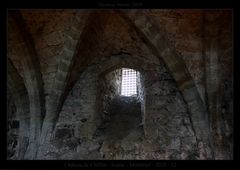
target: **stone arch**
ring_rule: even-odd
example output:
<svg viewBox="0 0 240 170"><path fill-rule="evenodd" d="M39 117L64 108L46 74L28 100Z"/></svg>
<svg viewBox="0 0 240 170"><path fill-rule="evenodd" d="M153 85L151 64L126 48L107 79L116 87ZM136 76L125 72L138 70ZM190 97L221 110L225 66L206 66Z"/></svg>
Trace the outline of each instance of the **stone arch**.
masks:
<svg viewBox="0 0 240 170"><path fill-rule="evenodd" d="M43 84L39 61L35 49L34 44L30 35L27 29L24 21L19 11L13 11L9 13L9 24L11 28L17 27L16 31L10 33L15 35L15 37L18 44L17 54L21 59L21 64L23 69L24 81L28 94L29 100L29 104L31 116L30 121L29 144L25 157L28 159L32 159L36 156L37 152L38 144L40 137L42 122L43 117L45 113L45 103L43 94ZM11 56L8 57L11 58Z"/></svg>
<svg viewBox="0 0 240 170"><path fill-rule="evenodd" d="M17 158L19 159L23 159L28 146L29 134L30 128L29 130L30 124L30 120L29 101L28 94L22 78L21 78L16 69L12 63L8 58L7 62L8 74L7 81L7 85L9 90L11 94L14 94L14 102L17 108L17 115L19 118L20 126L19 133L18 152Z"/></svg>
<svg viewBox="0 0 240 170"><path fill-rule="evenodd" d="M199 144L199 148L207 148L205 152L205 157L211 159L214 155L211 153L207 153L207 149L211 151L212 146L207 113L204 102L202 100L195 84L184 62L182 57L168 39L166 32L163 27L161 27L154 22L154 20L147 16L141 14L138 10L133 10L129 11L125 10L116 12L123 17L127 23L131 25L132 27L147 45L158 59L164 62L169 72L172 76L176 82L181 92L184 99L187 104L194 130L196 134ZM123 61L124 63L124 58L121 58Z"/></svg>
<svg viewBox="0 0 240 170"><path fill-rule="evenodd" d="M84 75L82 83L79 78L78 82L74 85L73 89L68 96L63 106L63 111L60 112L60 119L56 129L60 130L63 126L74 127L74 133L77 138L86 138L90 140L88 141L94 140L95 134L100 124L98 121L99 116L103 112L97 112L99 109L91 110L98 105L94 102L89 105L90 102L95 101L99 101L94 98L95 94L94 94L91 86L98 85L94 83L96 83L98 79L96 78L100 75L104 75L118 68L127 67L134 68L132 69L143 70L140 72L144 73L145 69L150 69L150 75L154 75L155 67L162 67L162 65L160 64L147 63L143 60L139 61L135 58L128 55L122 55L114 56L106 57L102 59L97 60L91 64L89 66L82 74L80 77ZM158 116L158 118L164 120L161 122L168 122L165 120L172 119L176 120L179 122L182 120L187 120L188 127L192 129L186 109L186 105L183 101L183 106L185 110L182 113L186 115L182 116L181 111L175 113L168 116L168 112L162 113L162 110L157 112L151 113L150 110L146 110L144 117L143 131L146 139L151 139L156 133L152 133L153 129L157 126L151 124L151 118L154 114ZM69 111L72 112L67 108L72 107L71 101L77 101L82 100L83 105L87 103L86 108L83 108L81 102L75 103L73 107L77 107L72 111L81 118L73 123L73 126L67 125L67 120L65 125L64 119L69 116ZM161 138L167 141L161 141L157 144L168 143L168 147L171 140L179 142L179 136L174 140L175 137L164 136L165 129L161 129L165 124L156 128L162 132L161 136L153 141L157 141ZM187 135L184 131L183 136L188 138L191 144L187 143L192 150L195 145L195 135L191 132L192 137ZM175 127L184 128L182 124L171 125L173 121L165 126L173 128ZM147 77L149 77L149 83L150 89L147 91L151 91L151 84L155 81L148 73ZM95 81L89 81L88 83L88 78L92 78L96 77ZM81 92L84 93L84 91L89 91L84 94L78 96ZM182 96L177 92L179 96L175 98L182 98ZM174 101L170 104L180 104ZM89 111L90 107L92 109L84 115L84 112ZM138 62L137 67L133 61ZM148 97L144 102L150 101ZM163 100L173 99L168 97ZM87 73L89 73L89 77L86 77ZM171 77L171 82L175 83ZM75 118L71 118L71 120L75 120ZM164 68L163 72L167 71ZM84 86L87 88L80 88ZM172 115L176 116L178 117L172 117ZM86 121L82 123L81 120ZM146 80L145 84L148 84ZM169 89L172 89L170 85ZM91 119L92 116L95 119ZM179 133L178 131L173 133ZM66 117L61 115L66 115ZM84 117L87 115L88 117ZM176 111L169 111L174 112ZM165 90L165 88L162 89Z"/></svg>
<svg viewBox="0 0 240 170"><path fill-rule="evenodd" d="M99 74L98 76L99 82L108 74L119 69L124 68L132 69L138 71L140 74L142 79L141 86L145 87L145 81L144 83L145 75L145 69L147 69L143 67L145 64L145 67L150 68L154 68L154 65L149 63L147 65L144 61L144 60L132 58L130 55L121 55L117 56L112 56L108 58L105 62L102 62L102 69L99 69ZM143 95L141 99L139 99L141 103L141 119L143 125L145 121L145 114L146 116L145 109L145 97L143 92ZM114 63L113 63L109 65L109 63L111 63L111 60L114 60ZM100 107L100 109L99 110L103 112L104 110ZM154 73L155 69L150 72ZM103 100L101 99L98 101L102 102ZM102 103L98 105L101 106L102 106ZM146 132L147 131L144 131L144 135ZM98 88L101 89L101 86ZM103 95L99 95L97 96L101 96Z"/></svg>
<svg viewBox="0 0 240 170"><path fill-rule="evenodd" d="M208 148L204 152L206 158L211 159L213 158L213 153L208 153L207 150L212 151L212 145L209 126L208 118L208 114L204 102L201 98L196 86L184 62L182 57L168 39L166 32L164 27L156 24L153 19L147 16L142 14L141 11L135 10L129 11L119 11L119 13L137 32L139 36L143 38L143 39L156 56L158 56L160 60L163 60L171 74L175 80L188 106L189 111L191 115L191 118L196 135L199 142L199 148Z"/></svg>
<svg viewBox="0 0 240 170"><path fill-rule="evenodd" d="M74 90L77 84L82 84L78 82L80 82L82 77L83 77L88 81L91 83L83 82L88 85L86 85L86 90L92 89L91 88L91 86L98 86L98 84L94 84L91 80L94 79L95 83L100 81L101 77L117 69L125 67L126 68L131 68L136 70L140 72L143 76L144 78L145 73L148 72L148 75L154 75L155 72L157 67L164 67L160 64L156 64L149 62L148 64L145 60L137 58L132 57L129 55L114 55L114 56L99 58L99 60L97 60L89 64L89 67L86 68L79 77L80 77L80 80L77 81L73 87L72 92L70 90L70 93L75 94L80 93L77 89L77 91ZM81 98L84 98L84 102L91 102L92 100L96 100L94 96L95 96L99 93L95 92L97 93L91 92L94 94L88 94L88 96L85 95ZM93 114L89 117L94 118L88 122L94 122L99 119L99 116L98 109L94 109L96 110L88 113ZM85 126L89 126L89 129L92 129L90 134L86 134L84 135L89 137L90 139L99 122L95 124L97 125L88 125L88 123L85 123ZM148 76L149 78L144 82L144 86L147 86L152 83L155 79L149 76ZM92 103L91 108L95 108L97 104L96 103ZM62 120L61 118L61 114L64 114L64 111L61 113L60 111L60 121ZM143 113L143 123L145 119L145 116L144 118L145 113ZM69 93L68 96L65 101L71 96ZM65 110L64 106L65 108L66 102L63 107L63 111L64 109ZM83 130L79 130L79 132L83 132ZM69 100L75 100L70 98ZM146 101L144 99L143 102L145 102ZM89 97L89 100L86 98ZM78 104L81 106L81 103ZM84 90L82 89L82 91L86 91ZM145 105L145 103L141 104ZM88 106L89 110L90 106ZM88 130L85 131L89 132ZM90 76L88 77L85 76Z"/></svg>
<svg viewBox="0 0 240 170"><path fill-rule="evenodd" d="M64 46L62 52L59 57L60 59L58 65L57 71L55 76L51 90L49 101L46 104L46 115L43 124L42 130L41 145L47 140L49 140L51 136L51 132L52 132L57 121L62 104L64 100L63 96L65 92L66 88L65 90L68 80L69 74L70 71L77 53L79 44L81 40L81 36L84 29L87 21L88 21L89 12L85 11L82 13L77 13L77 14L73 20L73 24L67 32L66 31L64 42Z"/></svg>
<svg viewBox="0 0 240 170"><path fill-rule="evenodd" d="M112 71L119 68L125 67L129 68L134 69L142 73L143 73L145 69L143 68L151 68L157 64L150 63L146 63L146 61L138 58L134 58L129 55L116 55L118 56L112 56L108 57L103 61L102 62L101 61L102 65L98 70L99 70L99 75L102 75ZM114 63L112 62L113 60L114 62Z"/></svg>
<svg viewBox="0 0 240 170"><path fill-rule="evenodd" d="M104 76L102 75L108 74L108 73L121 68L126 68L133 69L142 73L145 71L141 68L129 65L124 63L125 64L122 63L120 64L118 64L114 65L106 70L102 71L99 75L100 76Z"/></svg>
<svg viewBox="0 0 240 170"><path fill-rule="evenodd" d="M131 57L130 55L121 55L117 56L113 56L107 57L104 61L102 58L101 63L99 66L101 68L97 68L93 69L97 71L100 77L110 72L120 68L129 68L134 69L140 72L144 78L143 87L144 85L144 94L145 93L145 89L149 87L158 79L158 75L156 75L158 69L167 71L168 72L169 71L165 70L165 65L162 63L157 64L149 62L146 62L145 60L138 58ZM145 94L144 95L144 97L143 102L141 107L143 107L143 124L145 124L146 120L149 116L147 111L145 110L145 106L147 102L151 102L149 98L146 98ZM144 125L144 133L146 137L147 137L151 136L149 130ZM169 75L172 79L170 72Z"/></svg>

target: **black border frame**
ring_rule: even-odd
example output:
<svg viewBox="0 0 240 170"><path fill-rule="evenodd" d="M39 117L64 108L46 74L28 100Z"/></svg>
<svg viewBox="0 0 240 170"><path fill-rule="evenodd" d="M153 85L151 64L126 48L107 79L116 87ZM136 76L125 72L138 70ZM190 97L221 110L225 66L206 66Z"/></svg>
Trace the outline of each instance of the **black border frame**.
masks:
<svg viewBox="0 0 240 170"><path fill-rule="evenodd" d="M237 22L239 19L239 10L236 2L230 0L222 1L217 0L210 3L209 1L183 0L149 0L145 1L141 0L123 1L124 0L113 1L109 1L100 0L96 1L76 0L69 0L55 1L51 0L51 2L42 0L41 1L31 0L17 0L13 1L8 0L2 7L0 18L1 26L1 51L0 49L1 57L0 67L1 69L0 73L1 79L1 104L2 104L0 116L0 169L39 169L55 167L56 168L71 168L94 167L155 167L159 168L170 167L183 167L204 168L213 166L215 168L222 168L224 167L229 168L238 164L239 154L240 148L238 144L239 142L238 138L239 130L238 124L240 111L239 108L240 101L238 96L239 92L238 88L240 80L238 77L238 59L240 55L238 50L239 48L239 31L240 29ZM158 161L153 160L139 161L135 160L127 161L117 161L83 160L75 161L61 160L57 161L27 160L6 160L6 124L6 92L7 88L6 84L7 74L6 70L7 42L7 9L40 9L57 9L61 8L68 9L123 9L149 9L147 8L156 9L168 8L175 9L217 9L221 8L233 9L233 35L234 51L233 55L234 69L234 82L233 86L234 94L234 154L233 160L174 160Z"/></svg>

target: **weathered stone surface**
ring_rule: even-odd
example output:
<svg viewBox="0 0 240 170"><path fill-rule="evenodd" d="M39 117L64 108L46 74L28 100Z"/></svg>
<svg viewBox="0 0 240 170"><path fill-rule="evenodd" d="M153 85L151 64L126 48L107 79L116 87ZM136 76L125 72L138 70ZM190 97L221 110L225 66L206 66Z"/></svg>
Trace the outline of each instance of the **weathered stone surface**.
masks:
<svg viewBox="0 0 240 170"><path fill-rule="evenodd" d="M42 147L36 159L164 159L210 159L209 155L214 151L215 159L232 159L233 147L233 121L232 52L232 18L230 10L157 10L122 10L122 14L114 10L20 10L26 30L30 37L20 38L16 23L9 16L8 35L8 56L21 78L9 81L9 88L16 86L16 94L22 98L28 97L35 105L25 102L20 108L18 103L13 103L14 94L9 100L8 111L8 159L17 159L25 157L21 153L24 147L28 145L28 134L19 129L28 127L21 123L22 115L13 115L20 111L26 114L30 108L32 116L31 120L44 120L46 135L49 139ZM137 77L137 95L130 99L119 97L121 86L121 68L127 68L139 70ZM199 134L206 135L206 130L208 126L212 129L210 135L214 145L209 148ZM38 144L31 141L29 146L35 146L36 150L29 150L28 154L34 159L35 152L38 148ZM45 96L45 103L38 105L40 95ZM38 56L40 68L35 67L31 62L35 63ZM43 91L33 93L36 88L43 86ZM32 44L28 46L24 45L28 39L32 39ZM35 52L30 61L28 51ZM27 96L20 86L25 86L27 90ZM32 74L34 70L40 73L37 77ZM36 116L32 113L39 113L40 109L43 113ZM10 123L20 121L19 126ZM35 83L42 78L43 82L39 84ZM40 134L31 134L32 138ZM40 133L42 129L35 129ZM31 45L35 48L28 49ZM19 83L22 78L24 83ZM35 127L31 122L31 128ZM207 115L210 122L207 122Z"/></svg>

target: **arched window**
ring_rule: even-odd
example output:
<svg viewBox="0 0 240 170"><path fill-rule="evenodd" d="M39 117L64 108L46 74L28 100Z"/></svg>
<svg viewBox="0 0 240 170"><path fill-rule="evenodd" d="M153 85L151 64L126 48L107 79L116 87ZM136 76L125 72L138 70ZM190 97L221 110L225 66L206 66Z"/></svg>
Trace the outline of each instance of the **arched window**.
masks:
<svg viewBox="0 0 240 170"><path fill-rule="evenodd" d="M137 94L137 71L133 70L134 69L123 68L122 71L122 76L121 91L121 95L126 96L138 95Z"/></svg>

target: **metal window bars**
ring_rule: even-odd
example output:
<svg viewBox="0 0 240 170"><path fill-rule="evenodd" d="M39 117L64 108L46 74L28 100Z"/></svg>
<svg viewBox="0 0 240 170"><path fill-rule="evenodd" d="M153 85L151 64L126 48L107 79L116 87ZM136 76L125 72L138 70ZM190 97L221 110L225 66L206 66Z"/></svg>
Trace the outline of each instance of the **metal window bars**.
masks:
<svg viewBox="0 0 240 170"><path fill-rule="evenodd" d="M122 71L122 78L121 91L121 95L126 96L131 96L137 94L137 83L136 85L137 77L137 72L135 70L131 69L123 68Z"/></svg>

